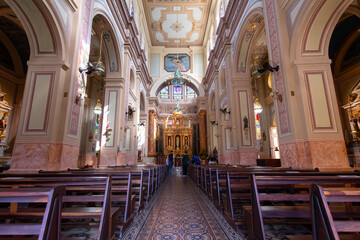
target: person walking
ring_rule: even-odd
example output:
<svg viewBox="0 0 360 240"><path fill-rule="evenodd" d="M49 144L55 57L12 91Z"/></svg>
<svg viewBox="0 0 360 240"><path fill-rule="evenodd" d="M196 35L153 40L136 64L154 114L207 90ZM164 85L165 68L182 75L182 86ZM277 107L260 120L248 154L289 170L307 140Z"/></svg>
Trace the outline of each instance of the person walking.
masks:
<svg viewBox="0 0 360 240"><path fill-rule="evenodd" d="M187 153L187 151L185 151L185 155L184 153L182 160L183 170L183 176L186 176L187 175L187 171L189 159L189 157Z"/></svg>
<svg viewBox="0 0 360 240"><path fill-rule="evenodd" d="M168 176L172 176L173 174L173 159L174 159L173 155L173 151L170 151L172 152L168 155L167 160Z"/></svg>

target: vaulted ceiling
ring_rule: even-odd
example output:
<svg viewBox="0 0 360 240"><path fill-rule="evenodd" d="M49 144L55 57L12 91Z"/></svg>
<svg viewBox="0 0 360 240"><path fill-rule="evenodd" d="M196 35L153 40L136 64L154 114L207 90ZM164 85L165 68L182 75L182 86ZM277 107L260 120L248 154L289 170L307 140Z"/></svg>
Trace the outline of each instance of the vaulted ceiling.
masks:
<svg viewBox="0 0 360 240"><path fill-rule="evenodd" d="M154 46L176 47L201 46L203 43L210 8L211 4L211 0L143 0L147 21L151 38L152 44Z"/></svg>

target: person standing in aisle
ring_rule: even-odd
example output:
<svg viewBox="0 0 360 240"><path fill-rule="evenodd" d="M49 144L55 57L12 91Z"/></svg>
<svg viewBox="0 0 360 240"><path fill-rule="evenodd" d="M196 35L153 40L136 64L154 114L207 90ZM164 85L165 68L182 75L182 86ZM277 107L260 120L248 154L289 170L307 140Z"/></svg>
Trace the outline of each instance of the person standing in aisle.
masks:
<svg viewBox="0 0 360 240"><path fill-rule="evenodd" d="M173 155L173 151L170 151L172 152L168 155L167 159L168 175L168 176L172 176L173 174L173 157L174 159Z"/></svg>
<svg viewBox="0 0 360 240"><path fill-rule="evenodd" d="M185 151L185 155L184 153L182 160L183 170L183 176L186 176L187 175L187 171L189 159L189 157L187 153L187 151Z"/></svg>

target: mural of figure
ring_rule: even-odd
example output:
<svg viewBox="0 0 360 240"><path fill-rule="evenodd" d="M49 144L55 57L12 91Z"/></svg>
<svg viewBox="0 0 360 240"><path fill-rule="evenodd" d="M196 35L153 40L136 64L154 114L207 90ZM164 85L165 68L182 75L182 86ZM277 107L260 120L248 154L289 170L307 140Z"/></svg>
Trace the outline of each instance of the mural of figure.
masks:
<svg viewBox="0 0 360 240"><path fill-rule="evenodd" d="M168 136L168 146L171 146L171 136Z"/></svg>

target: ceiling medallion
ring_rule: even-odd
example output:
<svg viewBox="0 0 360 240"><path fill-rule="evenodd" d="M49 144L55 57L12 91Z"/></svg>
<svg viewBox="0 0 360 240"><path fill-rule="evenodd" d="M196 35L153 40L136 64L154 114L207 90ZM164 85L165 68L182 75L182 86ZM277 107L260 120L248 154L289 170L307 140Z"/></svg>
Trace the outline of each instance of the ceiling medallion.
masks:
<svg viewBox="0 0 360 240"><path fill-rule="evenodd" d="M178 22L177 20L176 22L171 25L170 28L173 30L178 33L180 31L184 28L183 24Z"/></svg>

